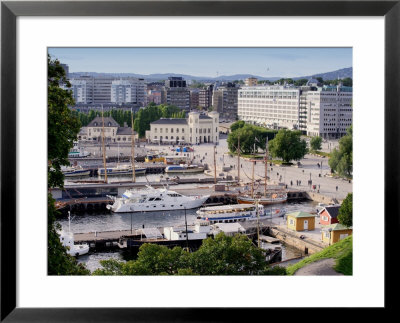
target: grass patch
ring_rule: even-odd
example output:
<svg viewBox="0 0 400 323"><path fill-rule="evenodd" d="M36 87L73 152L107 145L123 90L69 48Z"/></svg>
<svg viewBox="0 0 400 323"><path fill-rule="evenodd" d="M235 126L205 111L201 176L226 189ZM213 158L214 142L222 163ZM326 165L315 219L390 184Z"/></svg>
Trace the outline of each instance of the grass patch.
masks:
<svg viewBox="0 0 400 323"><path fill-rule="evenodd" d="M312 255L295 264L291 266L287 267L287 274L292 275L299 269L309 264L322 259L331 258L336 259L336 264L333 268L338 272L342 273L345 275L352 275L352 234L350 236L326 248L320 252Z"/></svg>
<svg viewBox="0 0 400 323"><path fill-rule="evenodd" d="M310 153L315 154L316 154L322 157L322 156L330 158L331 157L331 153L324 152L320 151L315 151L311 150Z"/></svg>

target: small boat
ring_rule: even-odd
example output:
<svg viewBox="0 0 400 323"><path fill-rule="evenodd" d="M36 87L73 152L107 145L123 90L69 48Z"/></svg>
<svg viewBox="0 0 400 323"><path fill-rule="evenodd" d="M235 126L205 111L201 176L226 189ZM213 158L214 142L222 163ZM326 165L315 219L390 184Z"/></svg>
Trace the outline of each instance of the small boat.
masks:
<svg viewBox="0 0 400 323"><path fill-rule="evenodd" d="M265 196L257 195L256 194L253 198L249 195L245 195L239 196L237 198L238 203L243 204L254 204L257 200L259 204L265 205L269 205L274 204L283 203L287 202L287 193L284 191L269 191Z"/></svg>
<svg viewBox="0 0 400 323"><path fill-rule="evenodd" d="M195 165L188 165L182 164L180 165L174 165L168 166L165 168L165 172L168 173L199 173L204 172L204 167Z"/></svg>
<svg viewBox="0 0 400 323"><path fill-rule="evenodd" d="M74 142L74 144L73 148L71 148L68 154L68 158L80 158L90 156L91 154L83 149L81 146L80 148L77 142Z"/></svg>
<svg viewBox="0 0 400 323"><path fill-rule="evenodd" d="M268 219L275 217L283 216L287 211L284 209L271 209L265 210L263 205L259 204L258 207L254 204L236 204L232 205L227 205L208 207L201 208L196 212L198 215L197 219L208 221L212 224L217 223L230 223L246 221L250 221Z"/></svg>
<svg viewBox="0 0 400 323"><path fill-rule="evenodd" d="M86 170L81 167L83 166L70 166L66 167L62 167L61 170L65 177L85 176L91 175L90 174L90 170Z"/></svg>
<svg viewBox="0 0 400 323"><path fill-rule="evenodd" d="M107 172L107 176L116 175L128 175L132 174L133 170L132 165L128 164L130 165L118 165L115 167L108 167L106 168ZM146 171L146 168L136 168L135 166L135 175L144 175ZM105 174L104 168L98 168L98 175L100 176L104 176Z"/></svg>
<svg viewBox="0 0 400 323"><path fill-rule="evenodd" d="M114 200L113 205L107 205L107 209L117 213L130 212L162 211L188 209L199 208L209 197L209 195L201 196L186 196L176 192L164 188L155 189L147 185L147 189L135 190L127 190L120 199L112 196L107 196Z"/></svg>
<svg viewBox="0 0 400 323"><path fill-rule="evenodd" d="M165 161L165 160L164 156L160 156L159 154L148 154L145 158L145 162L150 163L154 163L159 162L164 163Z"/></svg>
<svg viewBox="0 0 400 323"><path fill-rule="evenodd" d="M69 226L69 230L68 232L64 231L59 232L60 236L60 240L63 246L67 248L67 253L70 255L75 257L83 255L88 253L89 251L89 245L87 244L74 244L74 239L73 234L70 230L70 223L71 219L70 215L70 211L68 211Z"/></svg>

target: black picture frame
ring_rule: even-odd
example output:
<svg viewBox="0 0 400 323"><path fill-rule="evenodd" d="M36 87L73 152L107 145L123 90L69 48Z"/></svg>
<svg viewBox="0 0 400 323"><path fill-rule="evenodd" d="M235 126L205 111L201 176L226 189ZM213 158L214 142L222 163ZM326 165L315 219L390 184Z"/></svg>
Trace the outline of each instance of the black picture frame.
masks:
<svg viewBox="0 0 400 323"><path fill-rule="evenodd" d="M103 1L99 2L87 1L42 1L2 1L1 6L1 238L0 242L1 260L1 322L117 322L154 322L227 321L237 321L239 312L244 309L217 309L157 308L84 308L80 309L64 308L16 308L16 235L16 165L17 161L16 150L16 19L20 16L385 16L385 22L385 147L384 160L385 170L384 186L385 238L385 271L385 309L390 309L394 306L389 297L390 290L398 286L398 273L390 274L389 256L397 257L395 245L391 240L398 233L399 225L399 146L400 72L400 1L331 1L263 1ZM261 310L251 309L253 319ZM278 311L283 314L284 309L275 309L274 314ZM268 314L264 311L261 315Z"/></svg>

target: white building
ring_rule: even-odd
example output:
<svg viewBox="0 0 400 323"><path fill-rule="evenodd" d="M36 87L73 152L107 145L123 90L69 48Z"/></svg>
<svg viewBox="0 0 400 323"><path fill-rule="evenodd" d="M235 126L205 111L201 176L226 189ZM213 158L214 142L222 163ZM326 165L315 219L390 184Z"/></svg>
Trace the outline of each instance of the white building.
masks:
<svg viewBox="0 0 400 323"><path fill-rule="evenodd" d="M136 104L140 106L145 106L146 102L146 85L143 79L139 79L131 77L127 77L121 78L100 76L98 77L86 76L70 79L71 86L73 85L72 90L74 97L82 96L82 99L76 100L76 103L96 104L107 103L115 103L120 104L129 103ZM83 100L83 93L85 94L85 100ZM83 89L83 84L85 87L84 92ZM78 94L80 90L82 94Z"/></svg>
<svg viewBox="0 0 400 323"><path fill-rule="evenodd" d="M119 142L123 143L132 141L132 128L127 126L121 127L113 118L109 117L104 117L104 138L106 142ZM90 141L101 142L102 138L103 124L102 117L95 117L86 127L82 127L78 135L78 140L86 140ZM135 131L135 141L139 137Z"/></svg>
<svg viewBox="0 0 400 323"><path fill-rule="evenodd" d="M70 82L71 86L70 90L72 90L72 94L74 99L76 103L87 103L87 96L88 98L87 92L87 88L86 81L84 80L71 80Z"/></svg>
<svg viewBox="0 0 400 323"><path fill-rule="evenodd" d="M196 112L192 112L188 113L188 118L184 119L168 118L162 118L150 124L150 130L146 132L146 138L150 143L187 144L214 143L218 144L219 140L219 134L218 130L219 122L219 114L213 110L206 115Z"/></svg>
<svg viewBox="0 0 400 323"><path fill-rule="evenodd" d="M280 128L297 129L298 124L300 90L292 86L252 86L250 87L242 87L238 92L238 118L247 122L266 126L272 128Z"/></svg>
<svg viewBox="0 0 400 323"><path fill-rule="evenodd" d="M320 87L315 84L310 84L300 88L292 86L266 86L244 87L239 90L238 97L238 118L247 122L276 129L282 128L293 129L298 129L311 136L320 136L326 139L333 138L339 138L346 134L346 130L352 123L352 87L348 87L340 85L336 86L324 86Z"/></svg>

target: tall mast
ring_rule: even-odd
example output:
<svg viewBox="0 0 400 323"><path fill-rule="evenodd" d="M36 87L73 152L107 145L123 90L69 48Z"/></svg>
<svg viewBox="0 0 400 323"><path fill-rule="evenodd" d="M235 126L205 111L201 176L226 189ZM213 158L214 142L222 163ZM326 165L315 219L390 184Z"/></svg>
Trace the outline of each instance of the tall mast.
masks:
<svg viewBox="0 0 400 323"><path fill-rule="evenodd" d="M237 163L238 177L238 183L240 186L240 134L238 134L238 144L237 151L238 159Z"/></svg>
<svg viewBox="0 0 400 323"><path fill-rule="evenodd" d="M258 199L256 200L256 204L257 220L257 233L258 247L260 247L260 236L259 231L260 233L259 226L259 214Z"/></svg>
<svg viewBox="0 0 400 323"><path fill-rule="evenodd" d="M265 174L264 197L266 197L267 189L267 176L268 160L268 137L267 135L266 141L265 158Z"/></svg>
<svg viewBox="0 0 400 323"><path fill-rule="evenodd" d="M131 151L132 157L131 155L132 171L133 175L132 176L132 181L135 182L136 182L135 166L134 161L134 151L135 141L134 130L133 117L132 108L131 110L131 121L132 133L132 137L131 141L132 145Z"/></svg>
<svg viewBox="0 0 400 323"><path fill-rule="evenodd" d="M254 172L255 164L255 160L251 161L253 162L252 169L252 176L251 191L251 197L254 198Z"/></svg>
<svg viewBox="0 0 400 323"><path fill-rule="evenodd" d="M214 181L215 185L217 183L216 176L216 147L214 144Z"/></svg>
<svg viewBox="0 0 400 323"><path fill-rule="evenodd" d="M104 137L104 121L103 104L102 106L102 140L103 158L103 163L105 179L105 183L109 182L108 181L107 175L106 162L105 148Z"/></svg>

